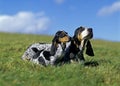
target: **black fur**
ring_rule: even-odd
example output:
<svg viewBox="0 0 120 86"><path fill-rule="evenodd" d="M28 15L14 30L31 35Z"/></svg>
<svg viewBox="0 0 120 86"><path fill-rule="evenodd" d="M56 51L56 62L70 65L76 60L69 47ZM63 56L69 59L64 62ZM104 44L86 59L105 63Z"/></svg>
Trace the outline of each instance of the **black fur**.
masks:
<svg viewBox="0 0 120 86"><path fill-rule="evenodd" d="M90 56L94 56L94 54L92 46L89 40L87 41L86 50L86 54Z"/></svg>
<svg viewBox="0 0 120 86"><path fill-rule="evenodd" d="M39 50L37 48L33 47L32 49L36 54Z"/></svg>
<svg viewBox="0 0 120 86"><path fill-rule="evenodd" d="M38 58L39 64L44 65L42 66L46 66L45 60L44 60L42 56Z"/></svg>
<svg viewBox="0 0 120 86"><path fill-rule="evenodd" d="M72 60L79 61L77 60L80 59L75 56L78 55L78 52L79 54L79 57L81 57L82 59L83 55L82 53L81 55L79 48L75 45L78 44L76 45L80 45L80 43L75 37L75 40L73 36L73 40L72 38L71 43L68 49L67 51L66 49L66 53L64 59L65 64L66 62L70 62L70 60ZM72 57L70 56L71 52L74 56ZM76 43L77 44L75 44L75 43Z"/></svg>
<svg viewBox="0 0 120 86"><path fill-rule="evenodd" d="M50 61L50 55L51 57L50 51L44 51L43 54L44 55L45 59Z"/></svg>
<svg viewBox="0 0 120 86"><path fill-rule="evenodd" d="M59 37L59 35L61 31L58 31L55 35L52 41L52 44L50 53L53 57L54 56L57 49L57 43L60 43L58 39Z"/></svg>
<svg viewBox="0 0 120 86"><path fill-rule="evenodd" d="M65 56L63 60L65 61L63 62L70 62L71 60L84 62L85 60L83 53L84 53L84 49L85 45L86 45L86 54L90 56L94 56L94 54L91 43L90 43L89 39L84 39L79 40L77 36L79 35L77 34L82 34L80 33L86 29L84 27L80 27L76 29L74 33L74 35L71 41L71 43L69 47L66 51L66 52ZM93 36L91 27L90 30L88 27L88 31L92 34L89 35L91 39ZM84 40L83 47L83 48L80 48L83 50L80 50L79 46L80 47L81 46L81 42ZM71 55L72 53L72 57Z"/></svg>
<svg viewBox="0 0 120 86"><path fill-rule="evenodd" d="M33 57L33 59L39 58L38 57L40 54L44 49L42 50L39 51L39 49ZM34 49L35 49L35 48L34 47ZM36 47L36 49L37 49L37 48Z"/></svg>
<svg viewBox="0 0 120 86"><path fill-rule="evenodd" d="M64 44L66 43L62 44L61 43L59 40L59 38L62 38L68 35L68 33L64 31L58 31L55 35L52 41L52 44L50 53L52 56L56 54L55 53L57 49L57 45L58 43L61 44L62 47L63 49L67 46ZM64 32L64 34L60 34L63 33ZM69 39L71 40L70 37Z"/></svg>
<svg viewBox="0 0 120 86"><path fill-rule="evenodd" d="M50 53L53 57L54 56L57 49L57 45L53 40L52 43Z"/></svg>

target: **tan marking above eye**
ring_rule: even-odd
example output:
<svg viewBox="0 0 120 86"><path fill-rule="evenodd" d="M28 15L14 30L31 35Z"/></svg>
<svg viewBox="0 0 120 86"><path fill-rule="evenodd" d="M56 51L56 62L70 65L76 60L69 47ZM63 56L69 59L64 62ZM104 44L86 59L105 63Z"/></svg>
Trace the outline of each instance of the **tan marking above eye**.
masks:
<svg viewBox="0 0 120 86"><path fill-rule="evenodd" d="M65 42L69 41L69 40L68 36L66 36L62 38L59 38L60 43L61 42Z"/></svg>

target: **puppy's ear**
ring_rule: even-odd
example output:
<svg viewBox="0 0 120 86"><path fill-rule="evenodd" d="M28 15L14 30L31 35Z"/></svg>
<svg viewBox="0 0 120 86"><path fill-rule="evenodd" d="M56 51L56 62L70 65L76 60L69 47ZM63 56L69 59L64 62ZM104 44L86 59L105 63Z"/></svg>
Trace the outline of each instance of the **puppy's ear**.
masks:
<svg viewBox="0 0 120 86"><path fill-rule="evenodd" d="M54 56L57 50L57 43L56 42L52 42L50 54L53 56Z"/></svg>
<svg viewBox="0 0 120 86"><path fill-rule="evenodd" d="M58 38L58 34L59 30L55 35L52 41L51 49L50 53L52 56L55 55L57 48Z"/></svg>
<svg viewBox="0 0 120 86"><path fill-rule="evenodd" d="M86 50L86 54L90 56L94 56L94 54L92 46L89 40L87 41Z"/></svg>

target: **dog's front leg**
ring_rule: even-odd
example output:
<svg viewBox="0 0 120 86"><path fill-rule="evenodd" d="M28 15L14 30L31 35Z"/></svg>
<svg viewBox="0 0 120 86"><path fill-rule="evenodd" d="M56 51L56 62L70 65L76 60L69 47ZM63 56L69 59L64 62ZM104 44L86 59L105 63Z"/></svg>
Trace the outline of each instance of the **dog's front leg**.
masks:
<svg viewBox="0 0 120 86"><path fill-rule="evenodd" d="M79 46L79 50L83 52L85 47L85 45L87 41L88 40L82 40Z"/></svg>
<svg viewBox="0 0 120 86"><path fill-rule="evenodd" d="M84 52L85 44L87 40L82 40L80 46L79 45L79 50L80 50L76 56L77 59L78 57L78 61L82 63L86 62L85 61L83 53Z"/></svg>
<svg viewBox="0 0 120 86"><path fill-rule="evenodd" d="M76 54L76 58L79 60L77 61L83 64L85 61L83 53L83 51L79 51L77 55Z"/></svg>

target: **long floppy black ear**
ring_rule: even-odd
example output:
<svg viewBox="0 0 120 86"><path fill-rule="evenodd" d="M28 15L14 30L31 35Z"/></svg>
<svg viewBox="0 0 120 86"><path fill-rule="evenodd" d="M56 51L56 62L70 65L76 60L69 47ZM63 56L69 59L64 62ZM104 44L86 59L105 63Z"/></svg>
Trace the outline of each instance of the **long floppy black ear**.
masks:
<svg viewBox="0 0 120 86"><path fill-rule="evenodd" d="M55 35L52 41L52 43L50 53L52 56L55 55L55 54L57 50L57 45L58 37L59 36Z"/></svg>
<svg viewBox="0 0 120 86"><path fill-rule="evenodd" d="M89 40L87 41L86 50L86 54L90 56L94 56L94 54L92 46Z"/></svg>
<svg viewBox="0 0 120 86"><path fill-rule="evenodd" d="M52 41L51 49L50 53L52 56L55 55L56 51L57 51L57 47L59 42L59 35L61 32L62 31L57 31Z"/></svg>
<svg viewBox="0 0 120 86"><path fill-rule="evenodd" d="M57 50L57 44L56 43L52 43L51 48L50 54L53 56L54 56Z"/></svg>

